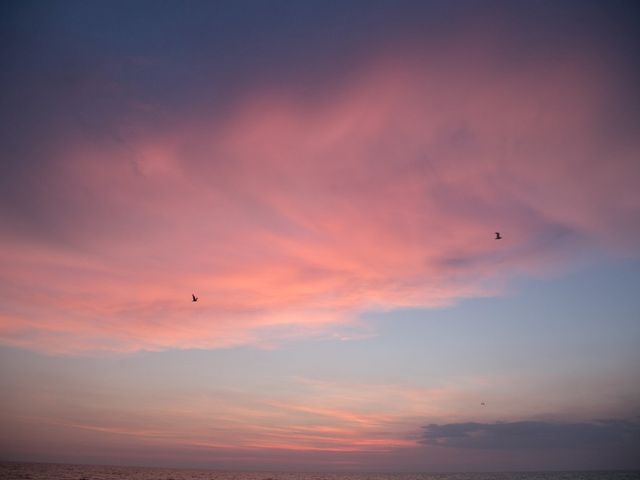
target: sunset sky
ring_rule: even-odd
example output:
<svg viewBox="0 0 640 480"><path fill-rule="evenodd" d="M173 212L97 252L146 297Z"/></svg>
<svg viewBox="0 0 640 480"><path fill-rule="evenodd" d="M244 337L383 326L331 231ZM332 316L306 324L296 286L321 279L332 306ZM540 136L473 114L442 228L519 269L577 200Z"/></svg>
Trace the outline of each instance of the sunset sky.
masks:
<svg viewBox="0 0 640 480"><path fill-rule="evenodd" d="M142 1L43 1L3 1L0 14L0 460L199 467L227 469L431 471L562 469L640 469L640 10L633 2L599 1Z"/></svg>

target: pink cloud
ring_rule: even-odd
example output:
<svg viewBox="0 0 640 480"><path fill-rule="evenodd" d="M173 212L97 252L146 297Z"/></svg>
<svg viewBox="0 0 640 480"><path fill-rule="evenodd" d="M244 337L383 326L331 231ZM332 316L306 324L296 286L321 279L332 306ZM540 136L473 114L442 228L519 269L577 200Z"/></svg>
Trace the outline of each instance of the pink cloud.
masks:
<svg viewBox="0 0 640 480"><path fill-rule="evenodd" d="M317 100L302 99L274 89L246 96L224 121L203 116L156 131L131 128L124 144L81 139L51 153L56 159L41 177L56 203L54 225L48 234L27 236L2 229L0 339L3 343L49 352L68 353L228 347L247 344L267 346L284 339L313 335L332 335L365 310L443 306L462 298L498 294L509 275L542 273L569 265L574 250L595 248L635 255L640 238L640 226L630 219L640 205L635 181L638 177L637 146L600 130L612 86L606 72L584 61L509 69L489 56L481 56L464 65L450 65L445 54L428 62L382 58L357 70L351 79L330 88ZM492 240L496 229L505 233L502 242ZM197 304L189 303L192 291L201 298Z"/></svg>

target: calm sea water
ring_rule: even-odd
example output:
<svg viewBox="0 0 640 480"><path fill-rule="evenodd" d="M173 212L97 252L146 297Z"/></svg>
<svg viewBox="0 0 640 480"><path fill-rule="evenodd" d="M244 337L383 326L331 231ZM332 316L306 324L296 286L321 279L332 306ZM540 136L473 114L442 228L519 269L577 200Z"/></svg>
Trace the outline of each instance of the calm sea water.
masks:
<svg viewBox="0 0 640 480"><path fill-rule="evenodd" d="M5 480L156 480L640 480L640 472L545 472L507 473L466 473L444 474L376 474L348 473L338 474L275 472L223 472L200 470L172 469L163 469L130 467L25 463L0 463L0 479Z"/></svg>

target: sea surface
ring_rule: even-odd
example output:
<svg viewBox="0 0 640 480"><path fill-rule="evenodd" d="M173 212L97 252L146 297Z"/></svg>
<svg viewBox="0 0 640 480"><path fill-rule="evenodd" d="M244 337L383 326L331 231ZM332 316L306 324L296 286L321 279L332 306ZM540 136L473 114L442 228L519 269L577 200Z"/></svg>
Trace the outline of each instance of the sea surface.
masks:
<svg viewBox="0 0 640 480"><path fill-rule="evenodd" d="M5 480L158 480L640 480L640 472L512 472L490 473L442 473L438 474L408 473L313 473L273 472L225 472L221 471L133 467L56 464L0 462L0 479Z"/></svg>

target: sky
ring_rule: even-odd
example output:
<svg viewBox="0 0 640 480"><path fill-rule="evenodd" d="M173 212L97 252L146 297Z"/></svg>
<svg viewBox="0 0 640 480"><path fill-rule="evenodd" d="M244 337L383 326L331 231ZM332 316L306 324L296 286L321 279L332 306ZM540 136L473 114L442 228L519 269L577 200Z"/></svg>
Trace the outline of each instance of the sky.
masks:
<svg viewBox="0 0 640 480"><path fill-rule="evenodd" d="M3 1L0 12L0 460L167 466L249 470L413 471L471 471L575 469L640 469L640 98L638 5L620 1L137 1Z"/></svg>

